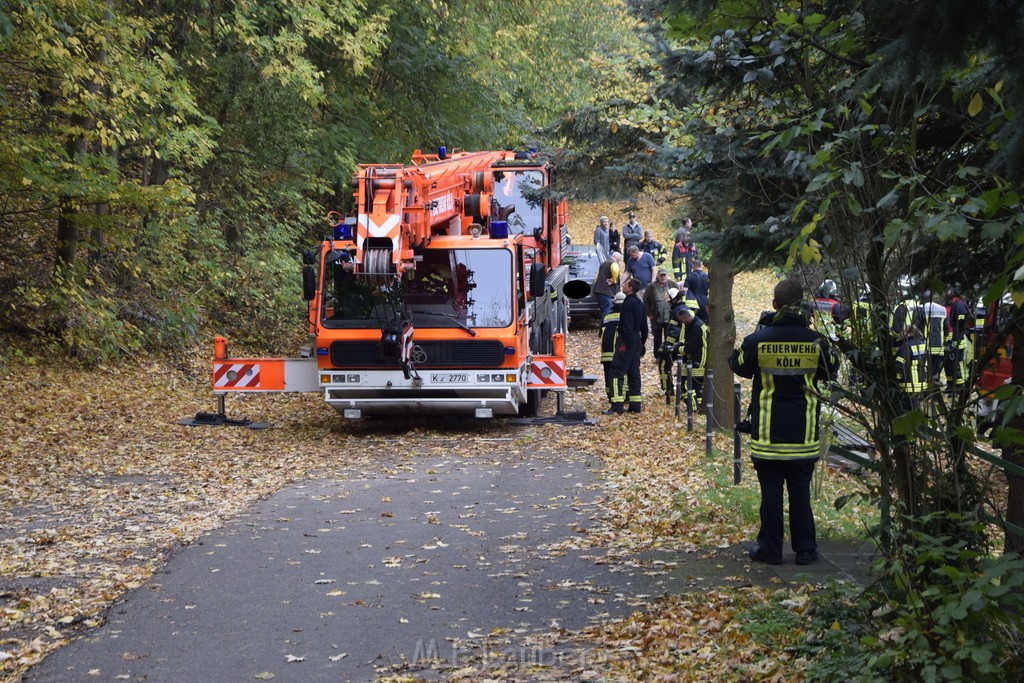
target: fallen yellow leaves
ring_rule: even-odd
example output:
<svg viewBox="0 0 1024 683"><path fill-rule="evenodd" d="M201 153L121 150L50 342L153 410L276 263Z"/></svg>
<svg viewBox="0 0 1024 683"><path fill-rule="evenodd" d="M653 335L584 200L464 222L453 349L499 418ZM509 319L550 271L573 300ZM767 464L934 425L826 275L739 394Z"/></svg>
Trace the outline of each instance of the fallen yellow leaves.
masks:
<svg viewBox="0 0 1024 683"><path fill-rule="evenodd" d="M231 396L227 406L229 414L270 421L276 429L188 428L173 422L210 405L207 358L198 356L171 367L146 358L128 366L90 371L25 365L1 370L6 399L0 405L0 440L6 450L0 476L0 576L4 581L0 611L0 678L14 678L70 639L101 623L104 611L127 591L144 583L175 549L188 544L290 482L355 470L380 471L382 463L419 453L495 459L497 442L503 458L539 451L589 456L602 471L603 489L595 497L602 514L591 524L566 528L566 538L542 549L551 556L594 544L628 551L659 547L691 551L719 547L753 535L726 506L707 504L707 492L716 484L706 476L702 433L687 434L683 420L654 395L658 380L650 354L642 362L647 398L643 414L603 418L600 426L509 429L507 421L432 421L397 427L379 422L346 422L323 404L321 395ZM703 605L669 598L646 616L587 630L585 647L602 646L614 654L615 680L706 680L711 672L728 673L725 660L748 662L758 650L733 628L734 607L724 592L709 597ZM590 374L601 375L595 329L581 329L568 336L568 362ZM565 408L599 414L606 406L601 383L593 391L567 395ZM477 537L485 532L453 524L454 514L424 511L425 522ZM336 515L393 515L388 510L334 509ZM421 550L442 550L449 545L438 535ZM403 556L382 557L383 567L402 567ZM550 500L551 506L587 504L590 500ZM473 519L473 505L465 505L458 519ZM573 677L590 681L596 672L588 668ZM415 598L435 602L441 594L424 592ZM726 436L715 435L716 447L727 448ZM520 545L506 543L504 552L520 553ZM498 510L499 514L522 514L515 506ZM303 655L288 655L287 664L304 662ZM472 631L470 639L487 638L488 631ZM345 596L345 591L332 589L326 596ZM334 579L318 579L313 583L328 586ZM269 681L273 671L255 675Z"/></svg>

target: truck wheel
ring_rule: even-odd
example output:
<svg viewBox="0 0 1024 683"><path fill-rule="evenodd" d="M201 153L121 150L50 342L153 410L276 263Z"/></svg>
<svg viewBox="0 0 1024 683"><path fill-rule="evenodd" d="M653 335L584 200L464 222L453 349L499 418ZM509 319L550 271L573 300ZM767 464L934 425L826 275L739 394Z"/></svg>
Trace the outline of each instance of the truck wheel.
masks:
<svg viewBox="0 0 1024 683"><path fill-rule="evenodd" d="M520 405L519 414L522 417L536 417L538 413L541 397L541 389L527 389L527 399L526 403Z"/></svg>

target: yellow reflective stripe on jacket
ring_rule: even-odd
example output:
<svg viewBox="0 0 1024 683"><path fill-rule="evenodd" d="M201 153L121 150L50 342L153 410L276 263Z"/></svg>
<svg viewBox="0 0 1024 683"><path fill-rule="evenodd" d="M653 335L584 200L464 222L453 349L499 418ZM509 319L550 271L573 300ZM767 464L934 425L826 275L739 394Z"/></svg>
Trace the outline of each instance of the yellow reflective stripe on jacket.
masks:
<svg viewBox="0 0 1024 683"><path fill-rule="evenodd" d="M820 443L816 441L811 443L797 444L772 443L757 439L751 439L751 453L753 457L765 459L776 459L783 460L815 457L819 456Z"/></svg>
<svg viewBox="0 0 1024 683"><path fill-rule="evenodd" d="M758 438L753 441L769 442L770 438L773 396L775 389L775 383L773 375L763 375L762 380L762 389L759 400L759 428Z"/></svg>
<svg viewBox="0 0 1024 683"><path fill-rule="evenodd" d="M804 445L813 444L818 444L818 435L816 434L818 409L818 401L817 397L814 393L813 378L811 375L807 375L806 387L811 390L807 394L805 417L805 426Z"/></svg>
<svg viewBox="0 0 1024 683"><path fill-rule="evenodd" d="M612 311L603 318L600 331L601 343L601 354L600 358L601 362L609 362L613 360L615 348L618 340L618 335L617 326L620 316L620 312L616 311ZM616 329L609 335L609 327L611 323L615 323Z"/></svg>
<svg viewBox="0 0 1024 683"><path fill-rule="evenodd" d="M927 388L927 373L924 365L927 355L923 341L917 341L911 345L908 351L909 359L902 353L898 354L895 360L897 364L897 374L901 376L899 383L899 388L906 393L911 394L923 393Z"/></svg>
<svg viewBox="0 0 1024 683"><path fill-rule="evenodd" d="M696 377L702 377L706 375L706 370L708 343L708 328L705 324L700 327L702 339L701 354L700 359L692 359L693 363L693 375Z"/></svg>

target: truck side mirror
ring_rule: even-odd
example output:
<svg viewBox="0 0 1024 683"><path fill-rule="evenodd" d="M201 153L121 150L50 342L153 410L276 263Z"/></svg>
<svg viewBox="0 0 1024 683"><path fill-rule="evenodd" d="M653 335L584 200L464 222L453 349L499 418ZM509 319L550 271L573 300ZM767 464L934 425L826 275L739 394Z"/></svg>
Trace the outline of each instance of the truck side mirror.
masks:
<svg viewBox="0 0 1024 683"><path fill-rule="evenodd" d="M311 301L315 298L317 288L315 268L310 265L303 266L302 275L303 298L307 301Z"/></svg>

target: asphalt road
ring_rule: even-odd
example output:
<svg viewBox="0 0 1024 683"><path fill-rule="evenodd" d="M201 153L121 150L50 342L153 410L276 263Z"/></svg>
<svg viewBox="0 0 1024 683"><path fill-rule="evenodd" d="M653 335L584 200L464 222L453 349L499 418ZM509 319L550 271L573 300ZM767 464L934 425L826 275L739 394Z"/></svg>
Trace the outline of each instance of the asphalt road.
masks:
<svg viewBox="0 0 1024 683"><path fill-rule="evenodd" d="M398 673L442 681L454 670L521 667L524 681L539 672L580 671L601 653L583 651L567 637L593 621L627 615L658 594L694 590L736 574L739 561L725 569L716 560L677 555L622 558L601 550L576 548L601 513L596 459L562 454L537 455L527 461L497 452L493 458L412 457L376 475L311 481L282 490L224 527L211 532L171 559L162 571L111 609L105 624L50 656L27 674L25 681L145 680L150 681L371 681L379 676Z"/></svg>

